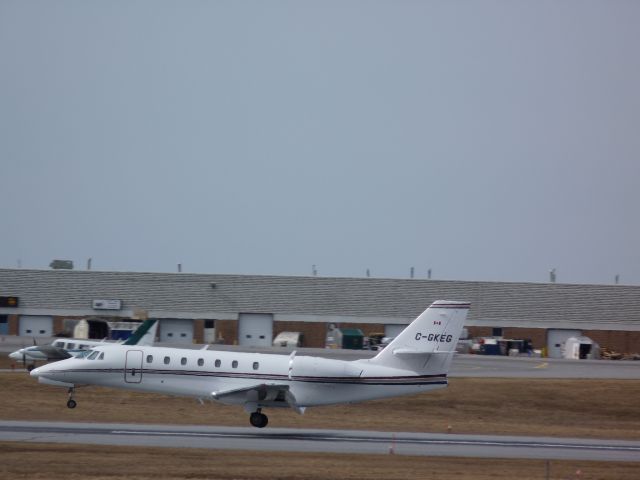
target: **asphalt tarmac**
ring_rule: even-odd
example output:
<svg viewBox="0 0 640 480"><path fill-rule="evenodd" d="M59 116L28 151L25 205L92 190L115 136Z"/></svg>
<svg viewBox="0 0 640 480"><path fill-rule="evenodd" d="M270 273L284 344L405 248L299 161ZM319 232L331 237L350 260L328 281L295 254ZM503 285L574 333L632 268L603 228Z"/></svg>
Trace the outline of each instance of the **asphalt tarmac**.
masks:
<svg viewBox="0 0 640 480"><path fill-rule="evenodd" d="M623 379L636 380L640 379L640 361L583 360L552 359L542 358L510 357L475 355L464 355L458 354L454 358L449 376L454 377L515 378L546 378L569 379Z"/></svg>
<svg viewBox="0 0 640 480"><path fill-rule="evenodd" d="M258 430L254 428L126 424L110 424L0 421L0 440L7 441L67 443L102 445L173 447L264 451L313 452L327 452L361 454L385 454L495 458L512 458L562 460L640 461L640 441L596 440L558 438L417 433L398 433L367 431L297 429L272 429Z"/></svg>

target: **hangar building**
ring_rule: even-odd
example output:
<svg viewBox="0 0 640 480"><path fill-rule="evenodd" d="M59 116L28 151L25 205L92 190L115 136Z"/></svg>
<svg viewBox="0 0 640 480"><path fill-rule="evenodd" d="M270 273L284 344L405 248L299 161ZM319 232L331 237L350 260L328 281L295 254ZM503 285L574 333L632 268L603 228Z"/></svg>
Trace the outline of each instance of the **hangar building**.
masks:
<svg viewBox="0 0 640 480"><path fill-rule="evenodd" d="M64 332L79 319L98 321L124 321L139 317L142 311L150 318L160 319L160 341L176 343L207 343L218 342L251 346L268 346L280 331L298 331L304 333L304 347L323 347L329 325L361 328L365 334L379 332L393 337L436 299L462 300L472 302L467 325L472 336L501 335L508 338L530 338L535 348L547 347L550 356L560 356L560 344L570 336L587 335L604 347L623 352L640 352L640 287L620 285L586 285L551 283L519 283L370 278L355 278L120 272L60 270L0 269L0 297L14 300L0 304L0 335L50 336Z"/></svg>

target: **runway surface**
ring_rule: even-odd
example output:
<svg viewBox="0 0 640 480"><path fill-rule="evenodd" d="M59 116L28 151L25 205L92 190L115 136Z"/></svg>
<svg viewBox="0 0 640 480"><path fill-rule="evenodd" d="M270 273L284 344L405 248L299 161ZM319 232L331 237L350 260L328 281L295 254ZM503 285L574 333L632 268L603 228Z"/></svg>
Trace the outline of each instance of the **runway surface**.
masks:
<svg viewBox="0 0 640 480"><path fill-rule="evenodd" d="M339 430L288 429L268 428L264 430L249 428L160 425L70 423L9 421L0 421L0 440L6 441L72 443L103 445L142 446L269 451L389 454L391 449L396 454L405 455L497 458L558 459L613 461L640 461L640 441L596 440L536 437L495 436L417 433L403 433Z"/></svg>

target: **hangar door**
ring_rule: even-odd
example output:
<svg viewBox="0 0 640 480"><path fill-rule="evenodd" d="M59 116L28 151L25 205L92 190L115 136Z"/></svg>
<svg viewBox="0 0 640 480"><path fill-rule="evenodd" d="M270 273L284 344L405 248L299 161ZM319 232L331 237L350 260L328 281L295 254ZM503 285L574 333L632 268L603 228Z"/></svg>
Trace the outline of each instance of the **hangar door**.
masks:
<svg viewBox="0 0 640 480"><path fill-rule="evenodd" d="M53 336L53 317L47 316L32 316L24 315L19 318L19 336L45 337L49 337Z"/></svg>
<svg viewBox="0 0 640 480"><path fill-rule="evenodd" d="M579 330L559 329L551 329L547 331L547 345L548 357L553 358L562 358L562 351L565 341L569 338L579 336L583 333Z"/></svg>
<svg viewBox="0 0 640 480"><path fill-rule="evenodd" d="M189 344L193 343L194 330L193 325L193 320L187 319L161 319L159 324L160 334L160 342Z"/></svg>
<svg viewBox="0 0 640 480"><path fill-rule="evenodd" d="M273 336L273 314L240 313L239 317L238 334L238 343L242 346L263 346L267 347L272 346Z"/></svg>

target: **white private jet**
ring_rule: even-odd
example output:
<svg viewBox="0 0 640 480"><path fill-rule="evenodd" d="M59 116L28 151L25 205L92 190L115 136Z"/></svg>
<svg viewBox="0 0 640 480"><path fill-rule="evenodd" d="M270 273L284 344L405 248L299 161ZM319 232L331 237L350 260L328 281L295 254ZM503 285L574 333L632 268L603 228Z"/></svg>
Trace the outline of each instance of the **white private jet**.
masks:
<svg viewBox="0 0 640 480"><path fill-rule="evenodd" d="M469 307L468 302L436 301L374 358L348 361L306 356L267 354L117 345L100 345L80 356L42 366L30 372L42 383L67 387L69 391L68 408L75 408L75 386L94 385L216 400L222 403L243 406L253 426L260 428L267 426L268 419L261 409L269 407L289 407L302 414L307 407L371 400L416 393L447 387L447 374Z"/></svg>
<svg viewBox="0 0 640 480"><path fill-rule="evenodd" d="M47 362L48 361L56 361L75 357L92 348L103 345L109 345L109 342L83 339L69 339L65 338L56 340L48 345L35 345L17 350L9 354L10 359L26 364L29 361L34 363L37 361ZM157 320L154 319L145 321L121 344L126 345L153 345L157 329ZM30 372L35 366L31 364L26 367Z"/></svg>

